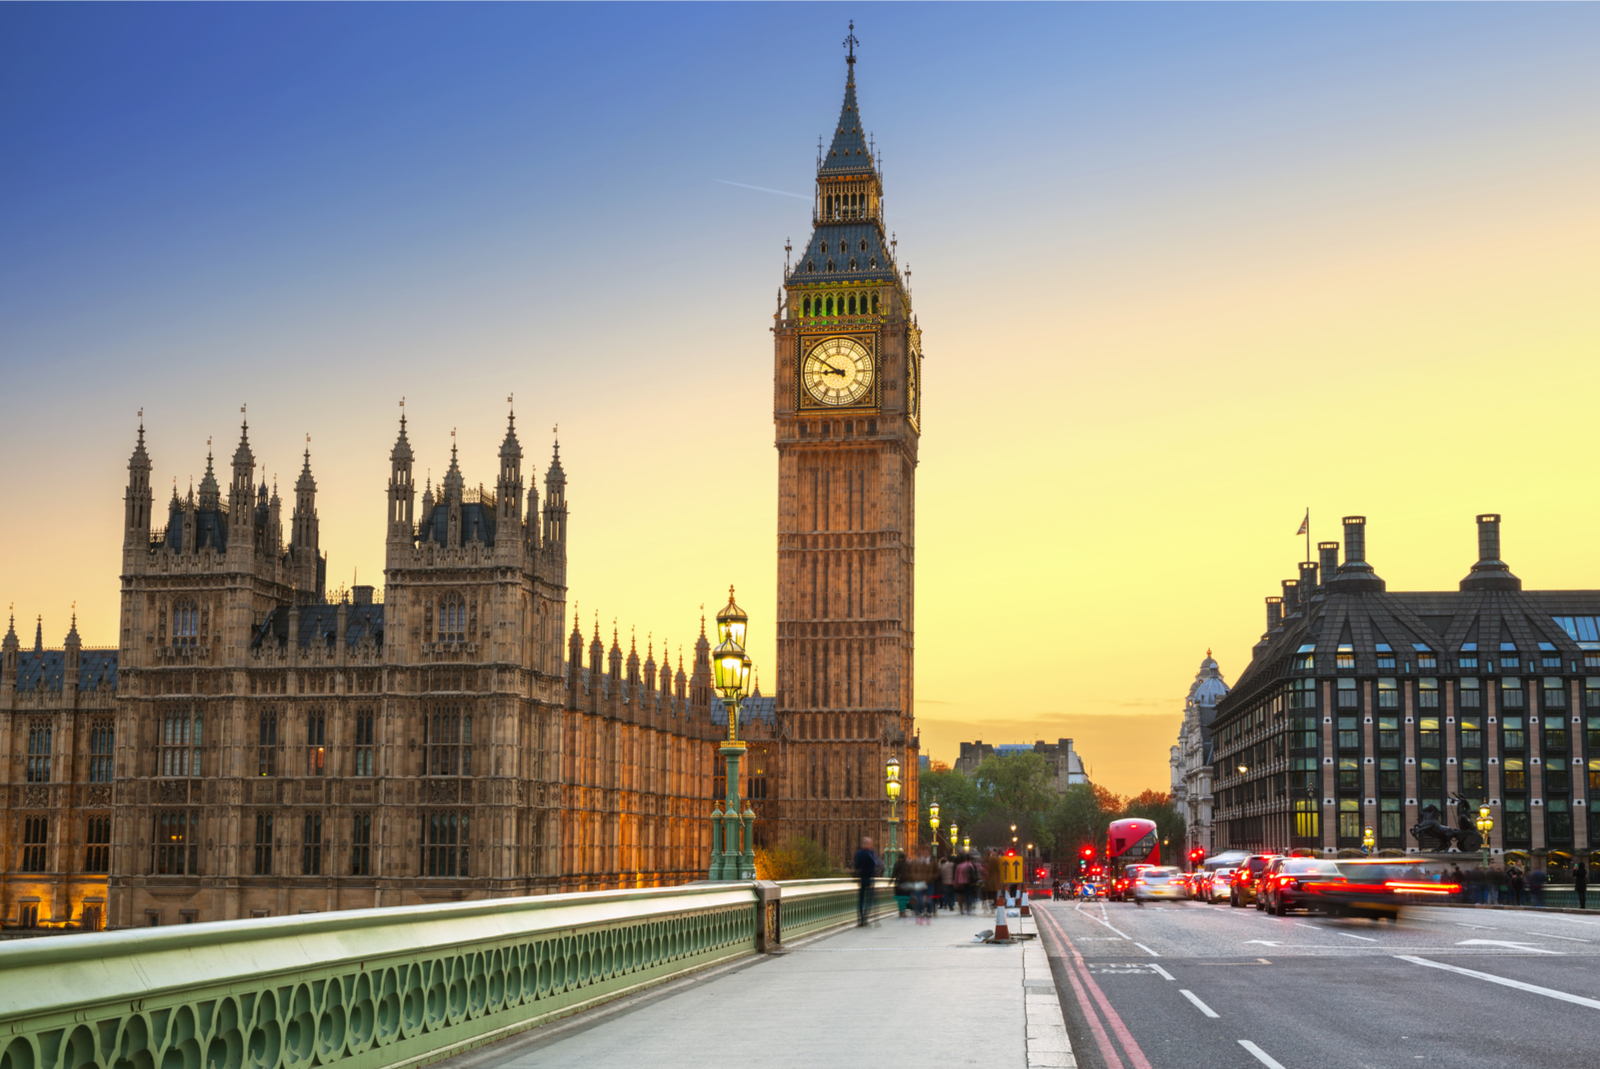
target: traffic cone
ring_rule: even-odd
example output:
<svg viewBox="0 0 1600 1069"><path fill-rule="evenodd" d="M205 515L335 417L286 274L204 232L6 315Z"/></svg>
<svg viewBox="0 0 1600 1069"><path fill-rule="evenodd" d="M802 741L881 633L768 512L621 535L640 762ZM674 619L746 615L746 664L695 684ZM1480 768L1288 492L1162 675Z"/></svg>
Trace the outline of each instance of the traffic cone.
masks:
<svg viewBox="0 0 1600 1069"><path fill-rule="evenodd" d="M1028 893L1025 889L1021 894L1020 905L1020 916L1031 916L1030 909L1030 901Z"/></svg>
<svg viewBox="0 0 1600 1069"><path fill-rule="evenodd" d="M993 941L1009 941L1010 937L1007 919L1007 910L1002 902L997 908L995 927Z"/></svg>

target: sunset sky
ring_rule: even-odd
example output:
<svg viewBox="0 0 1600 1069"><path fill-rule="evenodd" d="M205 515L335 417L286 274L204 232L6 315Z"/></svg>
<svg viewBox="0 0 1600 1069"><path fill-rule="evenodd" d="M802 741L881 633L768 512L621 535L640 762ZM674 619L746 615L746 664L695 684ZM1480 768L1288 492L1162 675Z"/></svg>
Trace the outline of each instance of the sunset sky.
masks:
<svg viewBox="0 0 1600 1069"><path fill-rule="evenodd" d="M403 395L419 471L444 472L455 427L468 483L490 482L512 392L525 454L542 475L557 422L572 511L569 608L677 649L737 583L762 678L772 678L776 505L770 330L787 239L807 239L817 140L837 119L846 71L840 41L855 18L861 112L883 154L887 220L909 265L926 354L917 537L917 712L927 752L950 761L959 742L1075 738L1096 779L1122 794L1164 784L1184 694L1208 646L1233 682L1264 626L1263 603L1304 553L1294 531L1309 506L1314 540L1337 538L1340 515L1368 516L1368 556L1392 590L1454 588L1475 557L1474 513L1502 512L1505 557L1529 588L1599 588L1594 401L1600 386L1600 8L1595 5L404 5L7 5L0 5L0 604L12 602L26 642L42 613L47 644L60 645L74 601L85 643L114 646L125 466L143 406L159 508L204 471L207 436L230 457L246 402L255 454L288 497L308 432L331 585L381 576L387 460ZM712 464L742 472L742 500L713 493Z"/></svg>

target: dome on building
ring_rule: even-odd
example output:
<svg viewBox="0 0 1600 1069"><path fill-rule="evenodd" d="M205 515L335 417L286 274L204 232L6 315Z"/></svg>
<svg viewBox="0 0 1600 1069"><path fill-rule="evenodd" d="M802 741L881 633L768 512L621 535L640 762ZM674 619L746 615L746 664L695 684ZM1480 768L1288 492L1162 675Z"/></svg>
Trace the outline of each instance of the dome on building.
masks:
<svg viewBox="0 0 1600 1069"><path fill-rule="evenodd" d="M1208 650L1189 693L1189 699L1197 704L1214 707L1217 702L1229 692L1230 688L1222 677L1218 663Z"/></svg>

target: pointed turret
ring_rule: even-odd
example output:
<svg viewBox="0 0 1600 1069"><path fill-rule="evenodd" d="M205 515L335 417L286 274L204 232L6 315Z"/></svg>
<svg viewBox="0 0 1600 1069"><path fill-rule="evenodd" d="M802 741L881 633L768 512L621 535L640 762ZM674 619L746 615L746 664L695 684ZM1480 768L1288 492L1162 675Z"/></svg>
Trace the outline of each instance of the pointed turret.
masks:
<svg viewBox="0 0 1600 1069"><path fill-rule="evenodd" d="M319 523L315 505L316 485L310 466L308 446L305 451L302 471L296 484L296 500L292 523L290 554L293 560L294 583L297 601L301 604L321 602L323 589L323 571L319 545Z"/></svg>
<svg viewBox="0 0 1600 1069"><path fill-rule="evenodd" d="M265 537L268 550L276 557L283 553L282 537L281 510L281 502L274 475L274 480L268 504L267 528Z"/></svg>
<svg viewBox="0 0 1600 1069"><path fill-rule="evenodd" d="M580 707L582 684L582 665L583 643L578 612L575 604L573 628L568 638L567 663L567 709L576 709Z"/></svg>
<svg viewBox="0 0 1600 1069"><path fill-rule="evenodd" d="M819 174L842 173L875 173L872 155L858 108L854 78L854 46L859 43L854 37L852 21L851 31L845 42L847 49L847 82L839 119L830 146L819 167Z"/></svg>
<svg viewBox="0 0 1600 1069"><path fill-rule="evenodd" d="M604 674L604 648L600 635L597 615L593 635L589 648L589 682L590 708L595 709Z"/></svg>
<svg viewBox="0 0 1600 1069"><path fill-rule="evenodd" d="M125 496L125 548L148 549L153 508L153 495L150 482L151 462L145 448L144 427L141 418L138 430L137 443L128 463L129 478Z"/></svg>
<svg viewBox="0 0 1600 1069"><path fill-rule="evenodd" d="M500 450L500 467L497 485L497 499L498 519L503 524L520 524L521 516L523 482L520 468L522 453L515 431L515 416L513 410L508 417L508 428Z"/></svg>
<svg viewBox="0 0 1600 1069"><path fill-rule="evenodd" d="M42 635L42 613L37 617L36 624L36 634L33 652L42 654L44 650Z"/></svg>
<svg viewBox="0 0 1600 1069"><path fill-rule="evenodd" d="M215 476L212 451L208 447L206 470L199 487L198 508L202 511L217 511L220 506L220 489L219 484Z"/></svg>
<svg viewBox="0 0 1600 1069"><path fill-rule="evenodd" d="M240 442L232 459L232 478L229 491L230 525L243 533L240 538L246 537L255 522L251 507L254 490L253 479L255 463L248 441L248 421L242 421ZM241 544L250 545L248 540Z"/></svg>
<svg viewBox="0 0 1600 1069"><path fill-rule="evenodd" d="M9 616L8 629L3 640L0 640L0 650L8 652L17 651L20 647L19 639L15 630L14 610Z"/></svg>
<svg viewBox="0 0 1600 1069"><path fill-rule="evenodd" d="M656 685L657 666L653 656L653 640L647 644L647 656L642 666L642 687L647 692L654 692Z"/></svg>
<svg viewBox="0 0 1600 1069"><path fill-rule="evenodd" d="M398 437L391 453L391 478L388 489L388 542L393 546L410 546L414 543L415 531L413 512L415 494L412 473L413 456L406 432L406 418L402 407Z"/></svg>
<svg viewBox="0 0 1600 1069"><path fill-rule="evenodd" d="M626 659L626 678L630 688L637 688L640 684L640 660L637 655L636 644L636 637L630 634L630 650Z"/></svg>
<svg viewBox="0 0 1600 1069"><path fill-rule="evenodd" d="M459 467L458 458L458 448L455 438L455 434L452 430L451 463L442 482L442 493L445 501L459 503L461 499L464 485L463 477Z"/></svg>
<svg viewBox="0 0 1600 1069"><path fill-rule="evenodd" d="M544 531L543 540L546 548L559 553L564 557L567 519L567 508L565 500L565 477L559 456L559 439L554 442L552 459L545 477Z"/></svg>

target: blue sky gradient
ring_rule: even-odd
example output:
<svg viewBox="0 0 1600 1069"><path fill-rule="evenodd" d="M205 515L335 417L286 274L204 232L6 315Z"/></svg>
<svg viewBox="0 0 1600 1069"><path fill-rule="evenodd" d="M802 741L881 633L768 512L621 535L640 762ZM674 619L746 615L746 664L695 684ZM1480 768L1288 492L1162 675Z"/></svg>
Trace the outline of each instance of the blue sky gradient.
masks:
<svg viewBox="0 0 1600 1069"><path fill-rule="evenodd" d="M572 597L622 630L689 640L699 608L733 580L750 591L758 663L770 658L775 514L770 325L787 239L807 238L810 200L817 141L839 114L846 20L857 22L861 111L884 156L888 222L909 265L928 351L919 534L919 708L926 721L1035 723L1174 711L1207 645L1233 679L1259 631L1260 602L1297 559L1291 532L1308 502L1331 538L1340 512L1368 512L1394 587L1452 584L1465 569L1474 511L1500 508L1530 584L1600 587L1600 571L1570 533L1595 516L1569 493L1585 443L1580 421L1545 417L1595 386L1600 8L1593 5L8 5L0 6L0 442L0 495L13 521L38 497L68 494L75 510L42 547L34 523L0 523L0 596L58 640L75 600L90 642L113 643L124 465L143 405L160 488L201 475L207 435L231 455L239 405L248 401L256 454L286 489L310 433L331 576L381 570L384 481L399 397L406 396L421 468L443 472L454 426L470 478L489 481L512 390L528 460L542 472L557 421L574 500ZM1493 377L1511 366L1527 388L1493 398L1502 447L1464 466L1446 452ZM967 653L992 641L996 619L1017 621L1038 674L998 686ZM705 470L718 449L734 457L750 499L730 513L707 496ZM1213 562L1186 605L1169 604L1190 556ZM1159 728L1136 778L1160 782L1167 728ZM1169 614L1159 633L1130 642L1157 603Z"/></svg>

